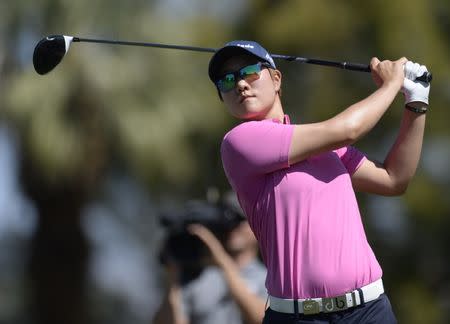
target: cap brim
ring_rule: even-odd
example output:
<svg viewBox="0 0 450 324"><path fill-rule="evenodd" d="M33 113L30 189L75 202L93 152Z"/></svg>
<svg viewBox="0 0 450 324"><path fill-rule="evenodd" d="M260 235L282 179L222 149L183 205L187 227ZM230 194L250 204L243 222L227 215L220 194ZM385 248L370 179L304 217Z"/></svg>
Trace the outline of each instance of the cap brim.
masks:
<svg viewBox="0 0 450 324"><path fill-rule="evenodd" d="M223 64L231 57L240 55L244 54L249 55L256 57L253 53L239 46L228 46L219 50L214 54L209 63L209 68L208 70L209 78L214 82Z"/></svg>

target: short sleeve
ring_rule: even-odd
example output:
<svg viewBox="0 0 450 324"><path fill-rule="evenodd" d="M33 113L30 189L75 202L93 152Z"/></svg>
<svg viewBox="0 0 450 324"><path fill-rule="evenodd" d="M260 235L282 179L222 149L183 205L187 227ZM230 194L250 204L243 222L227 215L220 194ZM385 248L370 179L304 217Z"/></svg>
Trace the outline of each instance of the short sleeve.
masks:
<svg viewBox="0 0 450 324"><path fill-rule="evenodd" d="M335 150L336 154L338 154L339 157L342 162L350 175L354 175L352 174L360 167L363 162L367 159L365 155L353 146L348 146Z"/></svg>
<svg viewBox="0 0 450 324"><path fill-rule="evenodd" d="M234 176L242 176L254 174L264 174L272 172L276 170L289 167L289 151L293 130L293 125L289 125L266 121L253 121L243 123L233 129L224 137L221 148L222 163L227 174Z"/></svg>

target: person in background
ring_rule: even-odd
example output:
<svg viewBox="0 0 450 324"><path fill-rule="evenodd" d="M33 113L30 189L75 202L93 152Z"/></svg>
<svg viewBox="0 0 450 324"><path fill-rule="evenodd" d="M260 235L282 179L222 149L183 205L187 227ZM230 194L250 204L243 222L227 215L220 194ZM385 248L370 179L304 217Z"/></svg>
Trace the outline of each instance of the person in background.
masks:
<svg viewBox="0 0 450 324"><path fill-rule="evenodd" d="M207 247L208 259L195 261L203 264L204 268L199 275L186 283L182 279L182 266L173 258L165 263L167 278L167 289L161 304L154 317L153 324L251 324L261 323L264 315L267 294L265 286L266 269L259 259L258 245L253 233L241 210L237 212L233 205L234 211L227 207L224 214L241 215L234 218L231 226L220 239L207 226L197 223L188 224L186 228L189 233L200 240Z"/></svg>
<svg viewBox="0 0 450 324"><path fill-rule="evenodd" d="M238 40L229 43L214 53L209 64L209 75L230 114L242 122L225 134L221 147L221 155L225 172L255 235L258 240L262 258L268 270L266 283L270 305L265 314L264 324L315 323L396 323L396 319L383 286L381 268L367 240L354 190L387 196L402 195L415 173L420 157L428 105L429 84L414 80L427 71L426 67L402 58L395 61L372 59L370 65L372 76L377 88L371 94L326 120L308 124L291 124L289 118L284 112L281 100L282 74L276 67L272 57L261 45L253 41ZM401 123L397 137L383 162L369 159L352 145L364 136L376 125L400 91L404 93L405 103ZM328 102L333 105L333 97Z"/></svg>

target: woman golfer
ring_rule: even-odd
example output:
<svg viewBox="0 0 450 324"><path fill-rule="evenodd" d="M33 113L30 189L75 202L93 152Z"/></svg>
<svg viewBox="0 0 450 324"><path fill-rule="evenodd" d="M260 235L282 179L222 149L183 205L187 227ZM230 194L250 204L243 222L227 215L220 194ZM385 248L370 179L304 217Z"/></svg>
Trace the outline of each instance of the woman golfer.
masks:
<svg viewBox="0 0 450 324"><path fill-rule="evenodd" d="M264 323L396 323L395 317L383 288L381 268L366 238L354 191L360 191L390 196L404 193L417 168L422 145L429 90L429 84L412 81L426 71L426 67L410 62L405 57L395 61L381 61L373 57L370 66L377 89L366 98L350 106L330 119L310 124L290 125L289 118L284 112L280 98L282 77L269 53L257 43L250 41L232 41L215 53L209 64L209 75L231 115L241 120L240 124L226 134L221 147L223 165L230 184L238 195L239 201L258 240L263 260L268 270L266 281L270 305L265 314ZM404 93L405 107L398 136L382 163L370 160L362 153L351 146L373 128L390 106L399 91Z"/></svg>

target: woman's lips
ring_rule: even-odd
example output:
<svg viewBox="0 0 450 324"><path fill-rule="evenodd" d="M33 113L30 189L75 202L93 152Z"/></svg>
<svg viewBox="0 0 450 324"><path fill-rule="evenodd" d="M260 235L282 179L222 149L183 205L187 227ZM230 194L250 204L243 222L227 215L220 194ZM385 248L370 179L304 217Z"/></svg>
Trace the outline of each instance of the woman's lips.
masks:
<svg viewBox="0 0 450 324"><path fill-rule="evenodd" d="M239 103L242 103L246 100L253 97L254 96L240 96Z"/></svg>

